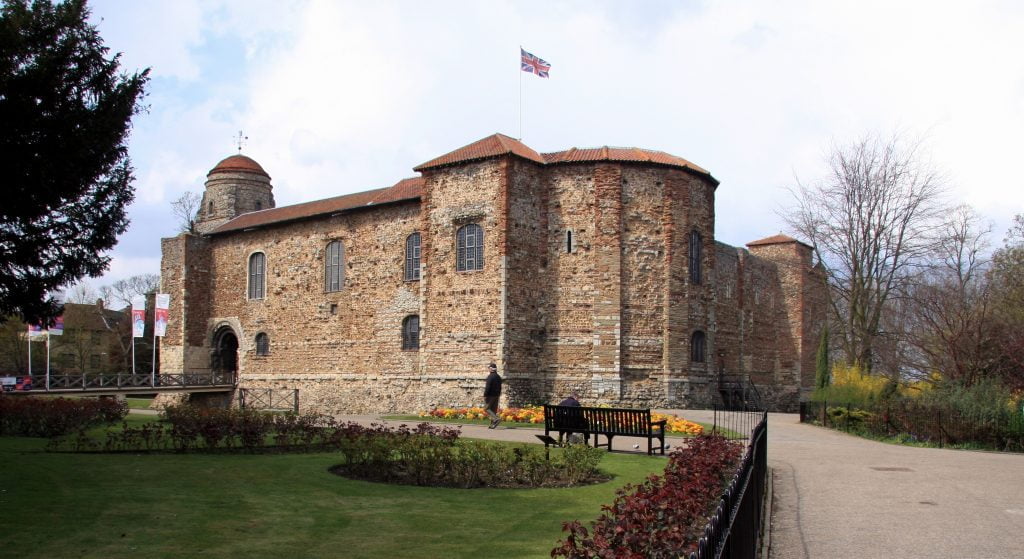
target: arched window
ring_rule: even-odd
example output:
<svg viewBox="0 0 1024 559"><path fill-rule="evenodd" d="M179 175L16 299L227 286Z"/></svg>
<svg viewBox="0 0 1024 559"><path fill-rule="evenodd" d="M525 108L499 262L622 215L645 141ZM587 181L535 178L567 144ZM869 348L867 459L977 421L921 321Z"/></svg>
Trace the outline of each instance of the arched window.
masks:
<svg viewBox="0 0 1024 559"><path fill-rule="evenodd" d="M269 351L270 343L269 336L265 333L258 333L255 338L256 350L256 355L263 356L269 355Z"/></svg>
<svg viewBox="0 0 1024 559"><path fill-rule="evenodd" d="M255 210L257 210L258 211L262 209L262 202L258 200L256 201L255 202Z"/></svg>
<svg viewBox="0 0 1024 559"><path fill-rule="evenodd" d="M263 299L265 296L265 255L261 252L256 252L251 255L249 259L249 276L248 299Z"/></svg>
<svg viewBox="0 0 1024 559"><path fill-rule="evenodd" d="M706 344L706 337L704 332L699 330L693 332L691 339L691 362L697 363L701 363L705 362Z"/></svg>
<svg viewBox="0 0 1024 559"><path fill-rule="evenodd" d="M457 236L457 271L464 271L479 270L483 269L483 231L480 225L476 224L468 224L458 229Z"/></svg>
<svg viewBox="0 0 1024 559"><path fill-rule="evenodd" d="M330 292L340 291L344 283L344 249L341 241L333 241L327 245L325 253L325 291Z"/></svg>
<svg viewBox="0 0 1024 559"><path fill-rule="evenodd" d="M410 315L403 320L402 327L402 350L415 350L419 349L420 330L419 329L419 319L418 315Z"/></svg>
<svg viewBox="0 0 1024 559"><path fill-rule="evenodd" d="M421 239L419 232L415 232L407 236L405 252L405 280L411 281L420 279Z"/></svg>
<svg viewBox="0 0 1024 559"><path fill-rule="evenodd" d="M694 230L690 233L689 244L689 258L690 280L692 284L701 284L702 274L701 268L702 256L702 236L698 231Z"/></svg>

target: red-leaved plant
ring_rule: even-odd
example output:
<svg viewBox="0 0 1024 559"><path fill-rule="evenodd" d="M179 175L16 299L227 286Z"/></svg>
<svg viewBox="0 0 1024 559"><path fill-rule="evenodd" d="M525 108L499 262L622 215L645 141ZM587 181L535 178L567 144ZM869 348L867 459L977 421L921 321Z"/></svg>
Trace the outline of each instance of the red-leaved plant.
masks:
<svg viewBox="0 0 1024 559"><path fill-rule="evenodd" d="M588 530L578 521L563 523L563 531L569 534L551 552L551 557L639 559L669 557L675 558L695 550L696 544L724 489L738 468L743 449L742 444L714 435L702 435L689 441L687 446L672 452L663 475L653 475L639 485L628 485L618 491L613 504L602 506L603 513Z"/></svg>

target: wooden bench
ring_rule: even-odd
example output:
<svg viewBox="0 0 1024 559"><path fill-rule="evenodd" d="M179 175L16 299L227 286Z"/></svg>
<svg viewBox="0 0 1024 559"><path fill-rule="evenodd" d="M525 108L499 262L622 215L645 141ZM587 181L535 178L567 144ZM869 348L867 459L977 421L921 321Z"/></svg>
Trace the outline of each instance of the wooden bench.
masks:
<svg viewBox="0 0 1024 559"><path fill-rule="evenodd" d="M552 440L549 435L554 432L559 434L559 444L566 434L580 433L586 436L593 435L594 448L607 447L611 452L613 438L618 435L648 438L648 455L659 449L663 456L665 452L665 432L667 420L652 421L650 409L603 408L544 405L545 425L545 436ZM599 443L599 438L602 434L608 441L604 444ZM653 444L655 438L660 444L656 449ZM546 448L549 443L545 442Z"/></svg>

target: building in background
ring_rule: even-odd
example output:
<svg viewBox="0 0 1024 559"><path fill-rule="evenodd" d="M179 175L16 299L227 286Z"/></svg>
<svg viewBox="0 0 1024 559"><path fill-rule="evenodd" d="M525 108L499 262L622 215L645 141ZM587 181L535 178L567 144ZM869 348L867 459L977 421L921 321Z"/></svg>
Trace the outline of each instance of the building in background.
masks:
<svg viewBox="0 0 1024 559"><path fill-rule="evenodd" d="M768 406L790 410L813 384L815 351L825 315L823 274L812 262L812 247L780 234L736 248L714 240L716 179L707 171L673 154L634 148L571 149L544 155L507 136L495 134L415 167L419 175L386 188L276 208L269 176L257 162L243 155L228 156L209 172L195 233L162 240L162 292L172 295L168 330L160 351L165 371L236 371L240 388L299 388L304 408L341 413L427 410L434 406L480 405L487 362L496 362L506 382L505 399L512 405L555 401L574 391L586 402L639 407L694 407L721 402L730 386L756 386Z"/></svg>

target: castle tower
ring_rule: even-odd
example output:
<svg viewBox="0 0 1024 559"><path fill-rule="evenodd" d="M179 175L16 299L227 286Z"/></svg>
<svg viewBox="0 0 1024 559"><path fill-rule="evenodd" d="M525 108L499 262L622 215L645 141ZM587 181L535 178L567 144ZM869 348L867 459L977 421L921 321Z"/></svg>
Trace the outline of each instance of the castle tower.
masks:
<svg viewBox="0 0 1024 559"><path fill-rule="evenodd" d="M224 223L241 214L275 207L270 177L258 163L249 157L239 154L222 159L209 173L205 185L205 190L197 217L196 228L199 233L208 233Z"/></svg>

